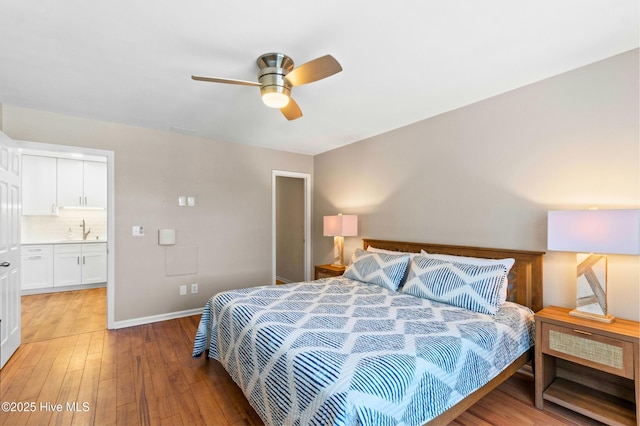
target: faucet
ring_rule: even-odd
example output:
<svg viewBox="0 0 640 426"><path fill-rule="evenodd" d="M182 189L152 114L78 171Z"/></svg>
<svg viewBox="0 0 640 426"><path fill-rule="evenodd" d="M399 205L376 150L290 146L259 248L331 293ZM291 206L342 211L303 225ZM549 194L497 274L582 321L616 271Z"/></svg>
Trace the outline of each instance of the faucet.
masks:
<svg viewBox="0 0 640 426"><path fill-rule="evenodd" d="M86 224L85 225L85 220L83 219L81 224L79 226L82 228L83 240L86 240L88 235L91 231L91 228L89 228L89 230L85 232L85 228Z"/></svg>

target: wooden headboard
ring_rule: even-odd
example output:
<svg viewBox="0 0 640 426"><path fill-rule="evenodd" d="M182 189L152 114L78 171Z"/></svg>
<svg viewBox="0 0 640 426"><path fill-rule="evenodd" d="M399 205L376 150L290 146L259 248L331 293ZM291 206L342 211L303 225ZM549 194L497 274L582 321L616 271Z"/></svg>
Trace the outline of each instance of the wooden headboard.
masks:
<svg viewBox="0 0 640 426"><path fill-rule="evenodd" d="M535 312L541 310L543 306L543 294L542 285L543 277L542 269L544 252L486 248L437 244L404 242L383 240L363 239L363 246L365 250L370 246L381 249L406 252L418 252L422 250L434 254L444 254L492 259L515 258L515 263L508 276L509 283L507 300L529 307Z"/></svg>

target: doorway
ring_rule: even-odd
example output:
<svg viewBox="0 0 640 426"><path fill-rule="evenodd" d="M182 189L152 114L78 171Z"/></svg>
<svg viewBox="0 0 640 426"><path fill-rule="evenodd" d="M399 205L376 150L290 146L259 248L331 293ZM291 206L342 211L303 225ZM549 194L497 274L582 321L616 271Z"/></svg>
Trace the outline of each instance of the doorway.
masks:
<svg viewBox="0 0 640 426"><path fill-rule="evenodd" d="M279 283L306 281L310 279L310 174L275 170L272 173L272 238L273 242L272 253L272 284Z"/></svg>
<svg viewBox="0 0 640 426"><path fill-rule="evenodd" d="M115 231L114 192L114 163L115 155L113 151L104 150L82 147L69 146L26 141L15 141L24 152L49 154L54 157L81 158L95 158L106 163L106 229L95 227L91 230L92 234L100 237L100 242L106 235L106 264L107 268L106 277L106 305L104 309L106 315L105 322L108 329L114 328L114 322L115 310L114 306L115 294L114 286L115 282ZM94 210L78 210L89 217L98 213ZM69 229L77 236L80 231L85 232L85 228L81 230L75 226ZM73 224L77 225L78 220L73 219Z"/></svg>

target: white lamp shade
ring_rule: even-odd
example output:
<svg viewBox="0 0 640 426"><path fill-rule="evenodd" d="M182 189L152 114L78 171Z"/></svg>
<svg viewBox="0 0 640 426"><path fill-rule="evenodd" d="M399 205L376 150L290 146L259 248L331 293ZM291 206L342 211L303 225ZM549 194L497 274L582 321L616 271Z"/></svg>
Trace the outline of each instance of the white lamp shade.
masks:
<svg viewBox="0 0 640 426"><path fill-rule="evenodd" d="M358 215L335 215L333 216L323 216L323 236L357 236L358 230Z"/></svg>
<svg viewBox="0 0 640 426"><path fill-rule="evenodd" d="M548 239L547 246L549 250L585 253L614 254L640 254L640 209L610 209L606 210L576 210L548 211Z"/></svg>

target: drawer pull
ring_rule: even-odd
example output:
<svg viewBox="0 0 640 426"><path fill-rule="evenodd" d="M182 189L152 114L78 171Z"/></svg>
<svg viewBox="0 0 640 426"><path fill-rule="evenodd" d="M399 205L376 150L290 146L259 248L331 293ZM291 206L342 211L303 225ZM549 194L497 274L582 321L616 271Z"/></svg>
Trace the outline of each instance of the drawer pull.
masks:
<svg viewBox="0 0 640 426"><path fill-rule="evenodd" d="M586 331L580 330L573 329L575 330L572 330L576 333L577 333L590 336L593 334L591 333Z"/></svg>

